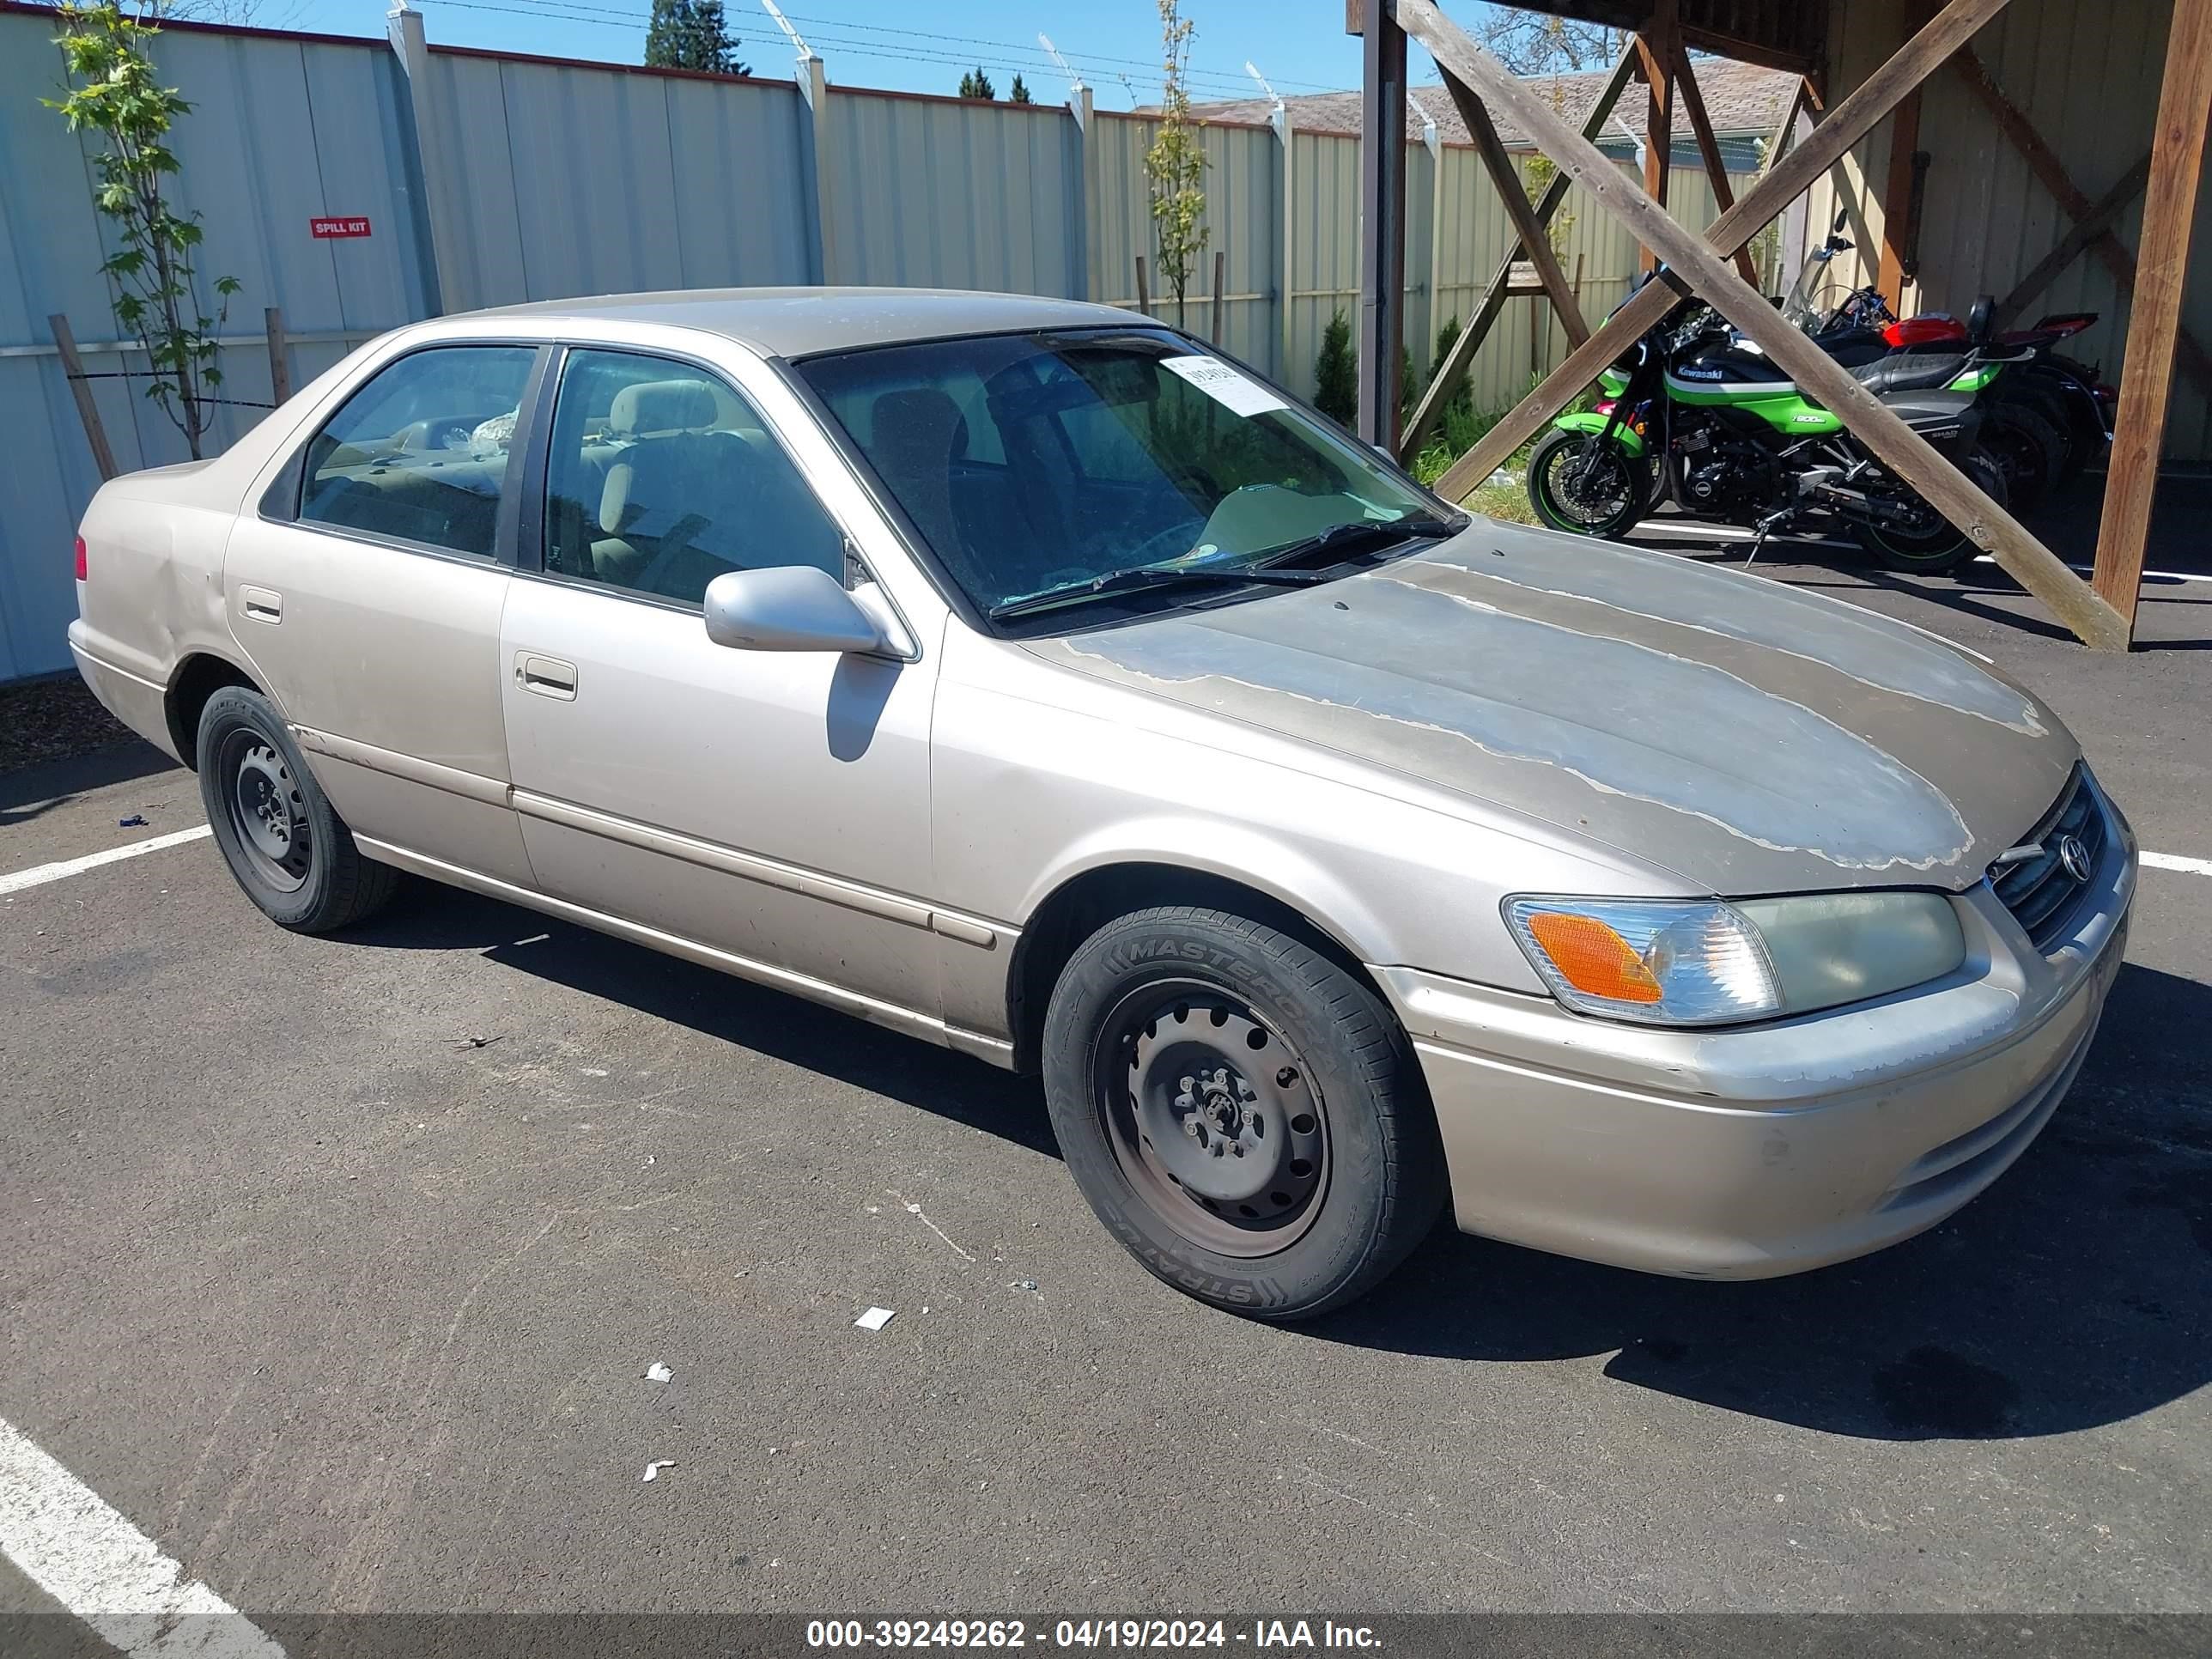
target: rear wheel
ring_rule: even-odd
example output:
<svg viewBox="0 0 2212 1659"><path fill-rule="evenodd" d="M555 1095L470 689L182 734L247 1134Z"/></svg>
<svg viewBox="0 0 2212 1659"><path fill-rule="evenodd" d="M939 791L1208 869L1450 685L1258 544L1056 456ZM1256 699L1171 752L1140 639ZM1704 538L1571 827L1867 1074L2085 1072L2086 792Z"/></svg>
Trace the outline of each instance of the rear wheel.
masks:
<svg viewBox="0 0 2212 1659"><path fill-rule="evenodd" d="M2005 398L1987 406L1980 432L1979 443L1994 456L2005 472L2009 505L2014 511L2026 511L2039 504L2063 477L2067 450L2066 435L2048 419L2035 403Z"/></svg>
<svg viewBox="0 0 2212 1659"><path fill-rule="evenodd" d="M1948 523L1933 507L1907 491L1904 498L1913 510L1913 518L1905 522L1859 522L1853 532L1863 546L1891 568L1922 574L1943 574L1961 568L1978 556L1979 548L1970 538ZM2008 496L2004 471L1995 458L1978 446L1956 463L1970 481L1999 506L2006 506Z"/></svg>
<svg viewBox="0 0 2212 1659"><path fill-rule="evenodd" d="M399 872L361 855L349 833L313 777L282 719L264 696L242 687L228 686L216 690L203 709L198 734L197 761L202 795L215 840L240 889L273 921L293 931L315 934L363 920L386 902L398 885Z"/></svg>
<svg viewBox="0 0 2212 1659"><path fill-rule="evenodd" d="M1048 1103L1071 1175L1106 1227L1156 1276L1204 1302L1258 1318L1285 1321L1317 1316L1363 1295L1392 1270L1432 1226L1443 1196L1443 1156L1416 1060L1396 1020L1372 990L1297 938L1224 912L1176 906L1139 912L1109 924L1079 948L1059 979L1048 1011L1042 1061Z"/></svg>
<svg viewBox="0 0 2212 1659"><path fill-rule="evenodd" d="M1646 458L1632 455L1617 441L1607 441L1592 434L1555 428L1536 445L1530 455L1528 483L1531 503L1541 520L1554 530L1609 538L1624 533L1643 518L1649 507L1652 488L1650 466Z"/></svg>

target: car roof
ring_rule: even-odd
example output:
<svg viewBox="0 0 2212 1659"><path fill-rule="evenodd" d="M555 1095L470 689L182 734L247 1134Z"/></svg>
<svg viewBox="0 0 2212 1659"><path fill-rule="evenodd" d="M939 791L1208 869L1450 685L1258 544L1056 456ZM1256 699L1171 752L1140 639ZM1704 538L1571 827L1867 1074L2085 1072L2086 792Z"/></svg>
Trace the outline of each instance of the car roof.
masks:
<svg viewBox="0 0 2212 1659"><path fill-rule="evenodd" d="M763 356L793 358L817 353L901 342L1033 329L1143 325L1148 320L1116 307L1036 296L942 289L845 287L787 287L683 290L580 297L498 307L440 319L448 324L482 319L527 317L538 321L587 320L599 324L625 320L690 328L726 336Z"/></svg>

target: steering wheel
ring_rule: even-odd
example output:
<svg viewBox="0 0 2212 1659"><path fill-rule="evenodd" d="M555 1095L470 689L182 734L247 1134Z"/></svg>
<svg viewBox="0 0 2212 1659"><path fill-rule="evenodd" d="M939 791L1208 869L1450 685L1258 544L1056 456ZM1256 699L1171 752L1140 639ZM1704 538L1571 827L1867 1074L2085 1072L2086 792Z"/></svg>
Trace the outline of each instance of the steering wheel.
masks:
<svg viewBox="0 0 2212 1659"><path fill-rule="evenodd" d="M1133 566L1143 566L1181 557L1193 550L1203 525L1194 529L1186 525L1172 525L1157 532L1144 539L1129 555L1128 562Z"/></svg>

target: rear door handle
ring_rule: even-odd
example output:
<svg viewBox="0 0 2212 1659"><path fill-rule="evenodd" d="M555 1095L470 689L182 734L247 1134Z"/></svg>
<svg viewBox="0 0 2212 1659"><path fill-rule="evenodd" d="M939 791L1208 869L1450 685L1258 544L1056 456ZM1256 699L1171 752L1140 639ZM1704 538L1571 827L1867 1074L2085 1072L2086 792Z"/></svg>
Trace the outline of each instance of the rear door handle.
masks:
<svg viewBox="0 0 2212 1659"><path fill-rule="evenodd" d="M574 664L526 651L516 657L515 678L525 690L558 700L574 700L576 695L577 672Z"/></svg>
<svg viewBox="0 0 2212 1659"><path fill-rule="evenodd" d="M246 618L273 624L281 623L283 600L280 594L271 590L254 586L242 586L239 592L241 611Z"/></svg>

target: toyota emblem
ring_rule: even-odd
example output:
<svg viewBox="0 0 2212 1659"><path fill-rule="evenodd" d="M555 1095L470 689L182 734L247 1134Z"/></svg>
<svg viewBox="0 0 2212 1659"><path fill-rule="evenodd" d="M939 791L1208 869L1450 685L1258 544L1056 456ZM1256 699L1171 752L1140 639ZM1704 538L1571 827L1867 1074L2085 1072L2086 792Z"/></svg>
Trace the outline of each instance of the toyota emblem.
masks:
<svg viewBox="0 0 2212 1659"><path fill-rule="evenodd" d="M2079 836L2069 834L2063 837L2058 843L2057 853L2059 862L2077 884L2087 882L2092 872L2092 862L2088 850Z"/></svg>

